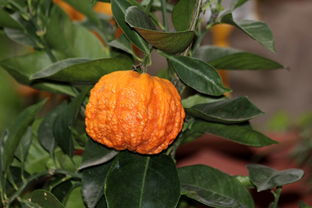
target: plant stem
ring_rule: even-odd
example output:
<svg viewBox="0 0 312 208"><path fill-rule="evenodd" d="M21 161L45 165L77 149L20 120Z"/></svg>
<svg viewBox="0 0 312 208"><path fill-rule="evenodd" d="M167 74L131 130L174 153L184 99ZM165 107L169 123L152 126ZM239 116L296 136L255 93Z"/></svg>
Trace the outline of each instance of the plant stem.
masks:
<svg viewBox="0 0 312 208"><path fill-rule="evenodd" d="M169 29L168 26L168 21L166 15L166 11L167 5L166 0L161 0L162 14L163 22L165 29L166 33Z"/></svg>
<svg viewBox="0 0 312 208"><path fill-rule="evenodd" d="M278 204L282 190L282 187L277 187L276 190L273 191L272 189L271 193L272 193L274 197L274 201L271 203L269 207L272 208L278 208Z"/></svg>

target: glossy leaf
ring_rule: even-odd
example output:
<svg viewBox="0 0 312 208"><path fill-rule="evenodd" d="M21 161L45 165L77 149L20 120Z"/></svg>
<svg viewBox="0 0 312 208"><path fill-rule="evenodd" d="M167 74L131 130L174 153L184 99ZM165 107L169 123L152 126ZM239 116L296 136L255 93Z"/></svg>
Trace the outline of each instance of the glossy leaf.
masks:
<svg viewBox="0 0 312 208"><path fill-rule="evenodd" d="M174 7L172 14L172 21L174 26L177 31L184 31L189 30L192 22L194 18L196 12L195 9L196 9L199 2L197 1L199 0L179 0L177 4Z"/></svg>
<svg viewBox="0 0 312 208"><path fill-rule="evenodd" d="M304 171L299 169L290 169L279 171L263 165L253 164L251 164L247 166L249 173L249 177L251 181L257 188L258 192L274 188L275 187L279 187L288 184L296 182L302 178L304 174Z"/></svg>
<svg viewBox="0 0 312 208"><path fill-rule="evenodd" d="M52 80L68 82L75 83L85 83L83 82L91 83L95 82L104 75L111 72L119 70L131 70L133 62L131 58L127 56L121 55L123 56L118 56L113 58L109 58L97 59L93 60L81 58L74 58L62 60L46 67L31 76L32 80L36 79L47 78Z"/></svg>
<svg viewBox="0 0 312 208"><path fill-rule="evenodd" d="M211 103L224 100L225 99L224 97L218 98L210 97L198 94L196 94L191 96L190 96L186 98L182 99L182 103L184 108L190 108L196 105L200 104L204 104Z"/></svg>
<svg viewBox="0 0 312 208"><path fill-rule="evenodd" d="M175 54L184 51L191 43L194 37L194 31L176 32L163 32L155 30L155 27L149 17L142 11L137 7L133 6L128 8L126 12L126 22L132 27L149 43L154 47L161 50L171 54Z"/></svg>
<svg viewBox="0 0 312 208"><path fill-rule="evenodd" d="M203 61L208 63L218 69L235 70L268 70L284 68L282 65L274 61L258 55L238 50L230 48L225 48L213 46L203 46L194 51L194 57L198 58Z"/></svg>
<svg viewBox="0 0 312 208"><path fill-rule="evenodd" d="M64 208L60 201L58 201L56 197L53 194L46 190L42 190L38 189L40 190L36 190L31 193L27 195L26 194L25 200L29 202L30 207L43 208Z"/></svg>
<svg viewBox="0 0 312 208"><path fill-rule="evenodd" d="M262 45L269 50L273 52L275 51L274 46L273 34L272 33L269 27L264 23L259 21L251 20L247 20L235 21L231 13L225 14L222 18L221 22L224 23L230 24L237 27L239 29L248 35L248 36L257 41Z"/></svg>
<svg viewBox="0 0 312 208"><path fill-rule="evenodd" d="M263 113L263 112L259 110L256 106L249 101L247 97L238 97L233 99L226 99L212 103L198 104L187 109L186 110L189 114L195 117L203 119L209 121L214 121L224 123L238 123L242 122L247 121Z"/></svg>
<svg viewBox="0 0 312 208"><path fill-rule="evenodd" d="M53 190L52 188L51 192L59 201L63 203L65 201L68 194L72 189L73 188L73 184L72 181L68 180L64 182L61 182L61 180L64 180L64 176L63 178L57 180L60 180L59 184L53 187Z"/></svg>
<svg viewBox="0 0 312 208"><path fill-rule="evenodd" d="M3 171L6 171L13 160L15 151L19 144L28 126L31 124L39 110L40 110L45 103L45 100L38 103L27 108L19 114L19 115L9 129L9 134L8 138L4 144L3 155Z"/></svg>
<svg viewBox="0 0 312 208"><path fill-rule="evenodd" d="M228 125L219 123L215 123L202 121L195 121L195 122L191 127L189 134L193 134L200 135L206 133L213 134L240 144L257 147L268 146L266 145L276 144L277 142L269 138L263 134L254 130L248 125L240 124L242 125L233 125L235 124Z"/></svg>
<svg viewBox="0 0 312 208"><path fill-rule="evenodd" d="M113 208L139 208L143 207L158 208L160 207L165 208L175 208L178 202L180 195L179 181L175 165L171 158L165 155L145 156L127 152L121 152L115 160L111 167L107 176L104 188L106 198L107 198L108 207Z"/></svg>
<svg viewBox="0 0 312 208"><path fill-rule="evenodd" d="M111 164L111 162L109 163L101 164L99 165L90 167L83 170L82 171L82 194L84 198L84 202L86 203L88 208L95 208L97 204L98 204L101 198L104 197L104 187L103 185L107 174ZM104 207L103 205L102 208L106 208L106 203Z"/></svg>
<svg viewBox="0 0 312 208"><path fill-rule="evenodd" d="M39 141L43 148L49 152L51 154L52 154L56 146L56 141L53 132L53 126L55 121L56 123L56 119L61 112L64 112L66 105L63 103L55 108L54 110L47 115L46 115L41 123L39 128L38 131L38 137Z"/></svg>
<svg viewBox="0 0 312 208"><path fill-rule="evenodd" d="M70 156L72 156L73 152L73 144L72 135L70 129L70 128L73 124L80 110L82 102L83 102L85 97L89 91L89 88L85 88L77 97L72 100L72 102L62 109L57 116L53 126L53 134L55 138L57 144L63 151L65 153Z"/></svg>
<svg viewBox="0 0 312 208"><path fill-rule="evenodd" d="M202 165L193 165L195 166L190 166L178 168L178 172L181 184L181 193L186 196L202 203L208 206L222 208L243 208L253 208L254 204L251 196L247 190L233 177L211 167L206 166Z"/></svg>
<svg viewBox="0 0 312 208"><path fill-rule="evenodd" d="M113 15L118 24L128 39L132 42L140 49L146 53L150 54L149 53L149 48L147 43L141 38L139 34L138 34L134 31L131 28L125 21L125 14L128 7L132 6L128 1L120 0L111 0L112 8Z"/></svg>
<svg viewBox="0 0 312 208"><path fill-rule="evenodd" d="M174 69L180 78L185 84L201 93L210 95L214 96L218 96L222 95L226 92L229 92L230 90L224 87L221 78L214 68L208 64L197 59L191 57L179 56L167 56L170 64Z"/></svg>
<svg viewBox="0 0 312 208"><path fill-rule="evenodd" d="M94 166L100 165L105 163L109 161L113 158L118 154L118 151L113 150L108 148L103 145L96 142L89 138L89 139L87 142L83 156L82 164L80 165L79 170L80 170Z"/></svg>
<svg viewBox="0 0 312 208"><path fill-rule="evenodd" d="M7 27L17 29L21 29L21 28L20 24L13 19L5 10L0 8L0 26L3 27Z"/></svg>
<svg viewBox="0 0 312 208"><path fill-rule="evenodd" d="M54 7L51 12L51 16L47 28L46 37L49 47L55 50L60 51L65 54L67 58L79 57L88 58L103 58L108 57L109 53L107 49L103 45L97 37L81 25L75 24L68 17L60 8Z"/></svg>

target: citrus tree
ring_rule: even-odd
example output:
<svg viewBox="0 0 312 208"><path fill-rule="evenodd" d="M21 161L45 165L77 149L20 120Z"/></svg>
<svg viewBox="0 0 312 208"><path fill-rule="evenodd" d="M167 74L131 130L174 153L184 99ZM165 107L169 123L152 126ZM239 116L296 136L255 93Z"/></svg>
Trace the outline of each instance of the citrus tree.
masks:
<svg viewBox="0 0 312 208"><path fill-rule="evenodd" d="M240 144L256 147L276 144L276 142L251 127L249 120L263 113L246 97L226 97L232 90L224 85L217 69L232 70L269 70L283 68L279 63L252 53L234 49L203 45L203 40L209 30L216 24L228 24L234 26L269 50L274 51L273 35L265 23L251 20L234 20L232 13L248 0L233 0L231 8L223 9L221 0L180 0L174 3L163 0L115 0L99 2L95 0L63 1L41 0L0 0L0 28L12 40L27 47L27 54L0 60L0 66L19 82L40 90L50 92L52 97L56 94L64 95L58 103L43 100L26 108L0 136L0 187L1 207L31 207L56 208L69 207L111 208L166 207L170 208L191 206L195 201L210 207L255 207L252 196L247 189L271 190L275 198L270 207L277 207L282 186L299 180L304 172L294 169L279 171L260 165L248 165L249 176L232 176L212 167L199 165L176 168L175 155L178 147L192 141L206 133L213 134ZM166 61L167 67L159 68L157 76L151 76L150 66L157 68L158 63L151 58L151 53L158 53ZM98 3L112 8L112 17L98 9ZM211 15L208 21L202 19L203 13L210 11Z"/></svg>

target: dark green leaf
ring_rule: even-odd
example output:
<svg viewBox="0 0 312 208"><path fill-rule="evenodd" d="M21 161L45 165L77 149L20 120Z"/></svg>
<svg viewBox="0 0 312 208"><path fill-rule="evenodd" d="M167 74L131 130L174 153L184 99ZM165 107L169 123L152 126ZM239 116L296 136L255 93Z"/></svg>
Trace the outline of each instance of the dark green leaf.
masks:
<svg viewBox="0 0 312 208"><path fill-rule="evenodd" d="M213 67L206 63L199 60L191 57L179 56L167 56L170 63L178 75L185 84L201 93L210 95L214 96L218 96L222 95L226 92L229 92L230 90L224 87L221 79L219 75Z"/></svg>
<svg viewBox="0 0 312 208"><path fill-rule="evenodd" d="M194 57L198 58L207 63L219 69L236 70L268 70L284 68L282 65L274 61L258 55L238 50L230 48L225 48L213 46L204 46L197 49L194 53Z"/></svg>
<svg viewBox="0 0 312 208"><path fill-rule="evenodd" d="M132 42L139 48L146 53L149 54L149 48L146 42L141 38L139 34L132 30L130 26L126 24L125 20L125 16L126 10L128 7L132 6L128 1L120 0L111 0L112 8L113 15L118 24L128 39Z"/></svg>
<svg viewBox="0 0 312 208"><path fill-rule="evenodd" d="M55 186L51 191L54 196L61 202L63 203L66 199L66 197L71 190L72 190L73 186L72 181L68 180L66 181L61 183ZM64 177L60 177L60 181L65 179Z"/></svg>
<svg viewBox="0 0 312 208"><path fill-rule="evenodd" d="M85 88L77 97L73 99L71 103L64 107L59 113L55 120L53 127L53 134L55 138L55 140L58 145L63 151L65 153L69 155L70 156L72 156L73 152L73 144L72 135L70 129L76 119L81 107L81 105L90 89L89 88Z"/></svg>
<svg viewBox="0 0 312 208"><path fill-rule="evenodd" d="M0 26L3 27L7 27L17 29L21 29L21 28L20 24L13 19L5 10L0 8Z"/></svg>
<svg viewBox="0 0 312 208"><path fill-rule="evenodd" d="M86 203L88 208L95 208L98 203L103 196L104 198L104 186L103 186L106 176L111 165L111 161L110 163L102 164L84 169L83 171L82 169L82 193L84 198L84 202ZM106 208L106 203L105 206L101 207L102 208Z"/></svg>
<svg viewBox="0 0 312 208"><path fill-rule="evenodd" d="M182 100L183 107L186 108L190 108L196 105L201 104L213 103L214 102L221 101L225 99L224 97L218 98L211 97L205 96L199 94L195 94L195 95L190 96Z"/></svg>
<svg viewBox="0 0 312 208"><path fill-rule="evenodd" d="M29 202L29 206L31 207L46 208L64 208L64 207L57 199L53 194L46 190L36 190L31 193L25 196L25 200Z"/></svg>
<svg viewBox="0 0 312 208"><path fill-rule="evenodd" d="M225 14L222 18L221 22L224 23L230 24L237 27L239 29L248 35L248 36L257 41L266 48L273 52L275 51L274 46L273 34L272 33L270 29L265 23L258 21L251 20L247 20L235 21L231 13Z"/></svg>
<svg viewBox="0 0 312 208"><path fill-rule="evenodd" d="M274 188L275 187L279 187L288 184L293 183L299 180L303 177L304 173L304 171L299 169L290 169L279 171L263 165L251 164L247 166L249 172L249 176L251 181L257 188L258 192Z"/></svg>
<svg viewBox="0 0 312 208"><path fill-rule="evenodd" d="M196 121L191 127L189 134L194 134L200 135L204 133L208 133L212 134L228 139L237 143L246 145L250 146L259 147L265 146L278 143L276 141L272 140L266 136L254 130L248 125L233 125L235 124L230 125L201 121Z"/></svg>
<svg viewBox="0 0 312 208"><path fill-rule="evenodd" d="M9 129L9 134L8 138L4 144L3 155L3 171L6 171L13 160L15 151L19 144L28 126L31 124L39 110L40 110L45 103L45 100L38 103L27 108L22 112L19 115Z"/></svg>
<svg viewBox="0 0 312 208"><path fill-rule="evenodd" d="M193 165L195 166L190 166L179 168L178 172L181 184L181 193L208 206L221 208L253 208L254 204L251 196L247 190L233 177L211 167L206 166L202 165Z"/></svg>
<svg viewBox="0 0 312 208"><path fill-rule="evenodd" d="M208 121L214 121L224 123L238 123L242 122L247 121L263 113L263 112L259 110L256 106L249 101L247 97L239 97L232 99L227 99L215 102L202 104L198 104L185 110L191 115Z"/></svg>
<svg viewBox="0 0 312 208"><path fill-rule="evenodd" d="M91 139L89 139L86 145L84 155L83 153L83 158L82 163L79 168L79 170L80 170L94 166L100 165L107 162L117 155L119 153L118 152L112 149L109 149L103 145L96 142Z"/></svg>
<svg viewBox="0 0 312 208"><path fill-rule="evenodd" d="M32 142L32 129L33 128L29 127L28 128L20 141L20 142L15 152L15 155L21 162L23 164L27 157L27 155L29 151L30 146Z"/></svg>
<svg viewBox="0 0 312 208"><path fill-rule="evenodd" d="M76 57L91 58L103 58L109 56L109 52L107 48L105 48L98 38L93 34L82 26L77 24L74 24L60 8L54 7L51 12L51 16L47 28L46 39L49 46L53 49L58 51L62 51L68 58Z"/></svg>
<svg viewBox="0 0 312 208"><path fill-rule="evenodd" d="M127 23L134 27L137 27L150 30L156 30L156 26L155 25L146 13L140 9L136 6L132 6L128 8L127 9L125 15L125 19Z"/></svg>
<svg viewBox="0 0 312 208"><path fill-rule="evenodd" d="M44 118L40 125L39 129L38 130L38 135L39 141L43 148L49 152L51 154L52 154L56 146L56 143L55 138L53 132L53 126L56 119L61 112L64 112L66 105L63 103L55 108L55 109L46 116Z"/></svg>
<svg viewBox="0 0 312 208"><path fill-rule="evenodd" d="M89 82L93 83L95 82L104 75L111 72L119 70L131 70L133 62L131 58L127 56L123 55L112 58L106 58L93 60L80 58L76 58L66 59L55 63L44 68L40 71L32 75L30 79L36 79L47 78L52 80L69 82L78 83L85 82Z"/></svg>
<svg viewBox="0 0 312 208"><path fill-rule="evenodd" d="M127 9L126 14L126 22L131 26L149 43L154 47L161 50L171 54L175 54L183 51L189 46L192 41L194 37L194 31L176 32L171 32L173 33L157 31L153 28L155 28L150 19L146 14L137 7L134 6Z"/></svg>
<svg viewBox="0 0 312 208"><path fill-rule="evenodd" d="M172 13L172 21L174 26L177 31L184 31L189 30L192 22L196 13L196 9L199 2L198 0L179 0L177 4L175 6Z"/></svg>
<svg viewBox="0 0 312 208"><path fill-rule="evenodd" d="M180 195L179 181L175 165L171 158L165 155L145 156L127 152L121 152L115 160L111 167L107 176L104 188L106 198L107 198L108 207L113 208L139 208L143 207L156 208L162 207L163 208L175 208L178 202Z"/></svg>

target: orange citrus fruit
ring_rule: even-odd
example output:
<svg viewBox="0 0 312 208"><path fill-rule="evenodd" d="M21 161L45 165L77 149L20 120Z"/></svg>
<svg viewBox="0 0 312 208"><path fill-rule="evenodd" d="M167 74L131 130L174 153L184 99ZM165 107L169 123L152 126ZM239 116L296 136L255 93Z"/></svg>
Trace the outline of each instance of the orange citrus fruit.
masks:
<svg viewBox="0 0 312 208"><path fill-rule="evenodd" d="M180 96L173 84L167 80L152 76L146 73L141 74L130 70L128 71L118 71L105 75L99 80L91 91L89 101L86 107L86 130L89 136L94 140L111 148L118 150L125 150L125 149L143 154L156 154L167 148L174 140L181 130L184 121L185 113L182 105Z"/></svg>

